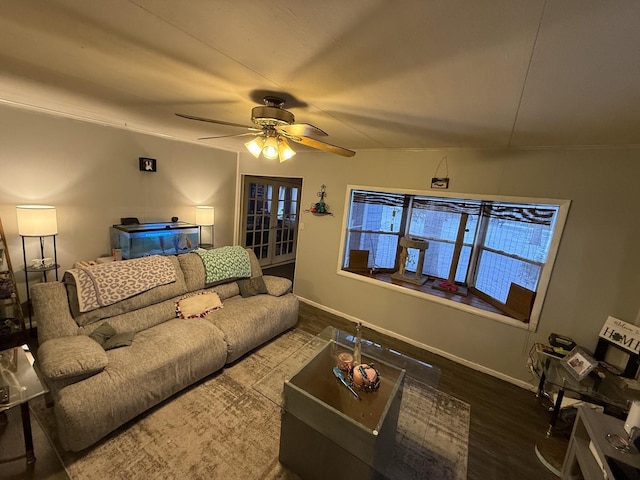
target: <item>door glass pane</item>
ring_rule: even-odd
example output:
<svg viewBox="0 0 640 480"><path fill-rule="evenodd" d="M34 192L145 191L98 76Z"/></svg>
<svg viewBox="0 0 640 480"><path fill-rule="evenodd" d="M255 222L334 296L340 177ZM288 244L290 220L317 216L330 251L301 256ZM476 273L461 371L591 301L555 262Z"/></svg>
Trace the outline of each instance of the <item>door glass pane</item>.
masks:
<svg viewBox="0 0 640 480"><path fill-rule="evenodd" d="M246 212L246 232L245 239L259 249L256 253L263 266L271 264L295 259L295 247L300 187L287 184L276 179L267 179L263 182L248 179L247 183Z"/></svg>

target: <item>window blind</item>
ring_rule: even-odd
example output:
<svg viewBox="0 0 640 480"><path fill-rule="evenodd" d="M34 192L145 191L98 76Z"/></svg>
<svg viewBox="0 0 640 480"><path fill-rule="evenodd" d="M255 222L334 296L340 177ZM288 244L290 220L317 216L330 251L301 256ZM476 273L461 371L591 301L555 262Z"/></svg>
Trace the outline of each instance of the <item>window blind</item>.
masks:
<svg viewBox="0 0 640 480"><path fill-rule="evenodd" d="M485 216L498 219L516 221L520 222L550 226L552 223L557 210L552 208L528 207L506 204L484 203L482 208Z"/></svg>
<svg viewBox="0 0 640 480"><path fill-rule="evenodd" d="M353 190L352 193L352 203L380 205L394 207L403 207L404 203L405 195L399 194L380 192Z"/></svg>

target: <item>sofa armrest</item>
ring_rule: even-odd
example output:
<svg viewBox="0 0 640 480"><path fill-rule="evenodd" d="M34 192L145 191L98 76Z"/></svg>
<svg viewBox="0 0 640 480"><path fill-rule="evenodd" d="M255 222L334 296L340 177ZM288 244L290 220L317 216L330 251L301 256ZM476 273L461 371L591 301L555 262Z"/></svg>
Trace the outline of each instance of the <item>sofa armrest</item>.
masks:
<svg viewBox="0 0 640 480"><path fill-rule="evenodd" d="M108 363L108 359L104 349L95 341L84 335L77 335L67 337L55 338L48 340L39 346L37 353L39 368L48 383L63 380L68 380L74 377L81 379L86 378L102 371Z"/></svg>
<svg viewBox="0 0 640 480"><path fill-rule="evenodd" d="M33 309L38 328L38 339L40 344L44 343L48 340L53 338L69 336L75 336L78 332L78 326L71 314L66 289L63 283L59 282L49 282L47 283L40 283L33 285L30 291Z"/></svg>
<svg viewBox="0 0 640 480"><path fill-rule="evenodd" d="M267 275L264 275L263 278L268 294L276 297L281 296L291 291L292 287L292 281L286 278Z"/></svg>

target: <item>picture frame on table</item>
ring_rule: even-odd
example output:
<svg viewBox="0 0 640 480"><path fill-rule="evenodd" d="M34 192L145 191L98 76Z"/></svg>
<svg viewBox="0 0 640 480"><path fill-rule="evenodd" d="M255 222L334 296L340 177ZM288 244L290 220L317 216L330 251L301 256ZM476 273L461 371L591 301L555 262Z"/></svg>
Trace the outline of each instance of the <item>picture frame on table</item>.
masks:
<svg viewBox="0 0 640 480"><path fill-rule="evenodd" d="M577 381L580 381L586 377L598 364L598 362L583 350L580 347L576 347L562 359L561 363Z"/></svg>

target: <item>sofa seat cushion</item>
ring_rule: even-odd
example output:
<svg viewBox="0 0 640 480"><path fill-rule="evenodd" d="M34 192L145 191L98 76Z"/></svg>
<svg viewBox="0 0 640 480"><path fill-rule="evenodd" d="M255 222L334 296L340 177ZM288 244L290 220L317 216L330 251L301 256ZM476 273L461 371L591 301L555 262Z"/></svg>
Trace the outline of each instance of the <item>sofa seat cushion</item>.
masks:
<svg viewBox="0 0 640 480"><path fill-rule="evenodd" d="M223 308L210 313L204 318L210 321L224 333L224 339L227 344L227 363L231 363L253 349L295 325L298 317L298 299L293 293L279 297L268 295L259 295L243 298L239 295L226 300Z"/></svg>
<svg viewBox="0 0 640 480"><path fill-rule="evenodd" d="M66 449L78 451L90 445L116 428L175 393L223 367L226 359L226 347L222 332L209 322L199 318L189 319L173 319L136 334L131 346L107 351L108 364L103 371L81 382L69 385L57 392L55 407L61 441Z"/></svg>

